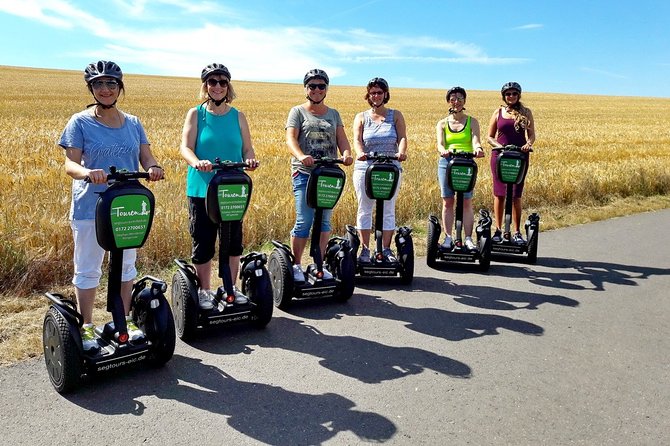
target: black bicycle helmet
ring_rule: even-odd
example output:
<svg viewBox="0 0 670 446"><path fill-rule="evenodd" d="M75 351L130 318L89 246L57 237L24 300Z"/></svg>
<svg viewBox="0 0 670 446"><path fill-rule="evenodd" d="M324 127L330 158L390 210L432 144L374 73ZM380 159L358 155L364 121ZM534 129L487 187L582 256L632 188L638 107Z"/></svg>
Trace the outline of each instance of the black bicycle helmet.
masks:
<svg viewBox="0 0 670 446"><path fill-rule="evenodd" d="M382 90L387 91L389 90L389 86L386 80L380 77L377 77L370 79L367 84L367 88L369 89L373 86L377 86L382 89Z"/></svg>
<svg viewBox="0 0 670 446"><path fill-rule="evenodd" d="M89 84L94 80L101 77L111 77L121 82L123 75L120 67L115 62L101 60L97 62L89 64L84 71L84 78L86 83Z"/></svg>
<svg viewBox="0 0 670 446"><path fill-rule="evenodd" d="M319 79L323 80L328 86L329 82L329 78L325 71L316 68L307 72L304 77L303 84L305 87L311 79Z"/></svg>
<svg viewBox="0 0 670 446"><path fill-rule="evenodd" d="M213 63L208 65L202 70L201 75L201 82L205 82L208 77L214 74L220 74L226 76L230 80L232 79L229 71L225 65L217 63Z"/></svg>
<svg viewBox="0 0 670 446"><path fill-rule="evenodd" d="M508 90L512 89L517 90L520 94L522 91L522 89L519 83L515 82L507 82L502 86L501 90L501 94L504 94Z"/></svg>
<svg viewBox="0 0 670 446"><path fill-rule="evenodd" d="M456 93L461 93L465 99L467 98L467 94L464 88L459 86L456 86L449 89L446 94L446 101L448 102L451 95L451 94Z"/></svg>

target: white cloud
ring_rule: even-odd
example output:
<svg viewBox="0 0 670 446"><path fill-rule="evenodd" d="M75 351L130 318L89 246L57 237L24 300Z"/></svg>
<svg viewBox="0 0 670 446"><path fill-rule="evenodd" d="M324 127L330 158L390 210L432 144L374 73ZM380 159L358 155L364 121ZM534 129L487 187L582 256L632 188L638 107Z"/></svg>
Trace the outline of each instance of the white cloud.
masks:
<svg viewBox="0 0 670 446"><path fill-rule="evenodd" d="M522 30L539 29L544 27L544 25L542 24L525 24L527 25L523 25L516 27L512 28L512 30Z"/></svg>
<svg viewBox="0 0 670 446"><path fill-rule="evenodd" d="M149 73L197 77L203 65L215 61L226 64L235 79L295 81L299 73L316 66L326 69L334 79L344 73L346 64L376 61L405 61L415 63L451 63L493 65L525 62L527 59L491 57L479 46L463 42L441 40L424 36L401 36L370 32L360 29L344 30L313 27L287 28L266 28L223 25L209 23L196 27L169 28L148 26L146 22L136 22L138 27L132 27L132 20L116 23L108 22L74 6L66 0L25 0L19 8L14 2L0 0L0 9L56 27L80 28L106 41L104 48L120 63L131 63L146 67ZM131 16L139 17L163 4L178 8L186 13L216 10L223 13L224 9L213 2L193 2L184 0L111 0L109 19ZM86 52L88 57L100 53L99 42L96 48ZM235 15L233 11L226 11L228 15ZM372 40L376 45L367 45Z"/></svg>

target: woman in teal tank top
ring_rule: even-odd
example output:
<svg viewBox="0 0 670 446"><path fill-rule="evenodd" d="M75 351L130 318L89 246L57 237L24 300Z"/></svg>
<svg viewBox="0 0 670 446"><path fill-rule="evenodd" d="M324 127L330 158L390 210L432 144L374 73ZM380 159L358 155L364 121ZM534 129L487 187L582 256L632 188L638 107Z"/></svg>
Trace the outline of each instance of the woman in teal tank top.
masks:
<svg viewBox="0 0 670 446"><path fill-rule="evenodd" d="M454 222L454 191L449 188L445 180L447 166L452 153L460 152L475 153L476 157L484 157L484 152L480 140L480 129L478 121L473 117L465 114L466 91L461 87L453 87L446 93L446 99L450 107L448 116L438 122L436 127L437 139L437 148L440 155L438 166L438 180L440 185L443 202L442 211L442 223L445 233L445 239L442 246L448 249L452 248L453 244L451 233ZM472 192L464 194L463 209L463 221L465 236L464 244L468 250L475 250L476 247L471 237L474 224L474 214L472 206Z"/></svg>
<svg viewBox="0 0 670 446"><path fill-rule="evenodd" d="M207 187L214 174L211 163L217 158L234 162L246 161L250 166L249 170L254 170L258 165L253 148L248 124L244 114L229 105L236 97L232 84L229 70L223 64L213 63L202 69L200 95L204 102L188 111L184 124L180 152L188 163L186 190L189 208L189 228L192 239L192 261L201 284L199 299L201 308L210 309L214 307L213 299L215 295L211 288L211 265L215 252L215 245L218 232L218 225L212 222L206 213L205 202ZM242 238L242 224L232 236L230 250L230 267L232 282L235 283L239 272L240 258L243 251ZM236 300L245 298L235 286Z"/></svg>

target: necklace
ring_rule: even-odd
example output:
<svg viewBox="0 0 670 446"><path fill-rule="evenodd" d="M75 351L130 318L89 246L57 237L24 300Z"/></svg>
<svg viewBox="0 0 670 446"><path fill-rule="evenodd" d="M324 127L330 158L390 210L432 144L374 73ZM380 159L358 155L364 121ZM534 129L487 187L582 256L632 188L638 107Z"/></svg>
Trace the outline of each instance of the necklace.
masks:
<svg viewBox="0 0 670 446"><path fill-rule="evenodd" d="M97 104L94 109L93 114L94 118L103 124L109 127L114 128L118 128L122 127L123 123L123 119L119 110L115 107L113 107L115 113L108 116L100 113Z"/></svg>

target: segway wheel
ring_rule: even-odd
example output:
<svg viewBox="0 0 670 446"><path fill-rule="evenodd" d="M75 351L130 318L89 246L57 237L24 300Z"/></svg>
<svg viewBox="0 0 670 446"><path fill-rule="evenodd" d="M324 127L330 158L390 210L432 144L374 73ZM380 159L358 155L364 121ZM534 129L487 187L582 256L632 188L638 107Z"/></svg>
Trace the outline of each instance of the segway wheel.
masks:
<svg viewBox="0 0 670 446"><path fill-rule="evenodd" d="M268 269L271 279L273 291L273 297L274 305L281 309L286 309L290 307L292 298L293 286L294 286L290 259L284 251L275 248L271 253L268 262Z"/></svg>
<svg viewBox="0 0 670 446"><path fill-rule="evenodd" d="M59 311L51 307L45 316L43 327L43 342L45 362L51 383L58 393L64 394L70 392L80 385L82 377L83 363L83 357L70 331L68 322Z"/></svg>
<svg viewBox="0 0 670 446"><path fill-rule="evenodd" d="M266 268L262 268L262 275L259 277L249 278L245 279L242 285L242 291L256 306L253 312L253 325L257 328L262 329L269 323L272 317L274 305L274 298L272 284L269 273Z"/></svg>
<svg viewBox="0 0 670 446"><path fill-rule="evenodd" d="M537 260L538 248L538 243L539 231L535 231L532 235L528 241L528 255L527 259L528 263L532 264L536 264Z"/></svg>
<svg viewBox="0 0 670 446"><path fill-rule="evenodd" d="M430 220L429 219L427 229L427 236L426 259L427 265L430 267L435 267L438 249L440 231L439 230L435 223Z"/></svg>
<svg viewBox="0 0 670 446"><path fill-rule="evenodd" d="M405 242L401 252L399 252L399 260L401 264L402 268L400 272L401 284L408 285L412 283L414 275L414 249L412 237L408 235Z"/></svg>
<svg viewBox="0 0 670 446"><path fill-rule="evenodd" d="M181 340L186 341L193 338L196 330L198 311L196 302L191 296L192 293L198 293L195 289L195 285L191 284L183 271L179 270L173 275L172 286L171 304L174 315L174 325L176 330L176 334Z"/></svg>
<svg viewBox="0 0 670 446"><path fill-rule="evenodd" d="M338 265L338 272L337 276L341 281L340 289L336 299L343 302L348 300L353 294L355 286L355 268L353 251L349 251L344 257L342 257Z"/></svg>
<svg viewBox="0 0 670 446"><path fill-rule="evenodd" d="M153 310L149 308L146 302L138 303L133 310L134 319L137 325L145 334L152 343L150 364L155 367L161 367L171 359L173 355L176 343L175 322L167 301L164 296L158 297L160 304L158 308Z"/></svg>

